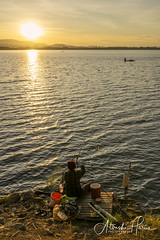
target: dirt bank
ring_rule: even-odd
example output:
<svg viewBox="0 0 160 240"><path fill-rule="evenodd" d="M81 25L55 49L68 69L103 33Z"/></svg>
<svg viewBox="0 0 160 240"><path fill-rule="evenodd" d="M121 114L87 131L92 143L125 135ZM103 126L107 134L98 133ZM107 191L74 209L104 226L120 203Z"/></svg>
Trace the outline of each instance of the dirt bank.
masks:
<svg viewBox="0 0 160 240"><path fill-rule="evenodd" d="M152 239L159 240L160 228L159 230L160 217L145 216L143 214L146 224L150 224L145 228L139 229L136 236L136 228L133 229L133 233L129 230L127 234L126 231L121 231L121 233L117 233L115 228L112 232L104 230L102 234L98 235L96 234L94 229L97 222L94 222L75 220L71 222L55 222L53 218L53 210L49 206L49 195L43 192L39 192L27 191L29 192L17 193L13 193L4 198L0 198L0 240L13 240L11 239L20 240L42 240L65 239L93 239L97 240L106 239L111 240L116 239L114 240L127 239L125 240L134 239ZM127 204L121 201L121 206L129 211L127 213L131 216L131 220L137 215L141 213L137 205L136 214L133 210L133 202L130 200ZM156 228L155 230L151 230L147 229L147 227ZM123 222L123 219L120 220Z"/></svg>

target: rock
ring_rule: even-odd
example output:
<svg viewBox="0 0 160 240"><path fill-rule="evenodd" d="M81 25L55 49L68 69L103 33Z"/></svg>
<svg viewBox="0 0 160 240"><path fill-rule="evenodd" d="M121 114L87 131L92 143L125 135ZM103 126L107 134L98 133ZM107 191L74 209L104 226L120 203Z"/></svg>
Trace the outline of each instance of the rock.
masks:
<svg viewBox="0 0 160 240"><path fill-rule="evenodd" d="M33 200L34 196L34 192L32 191L26 191L28 192L24 192L21 197L21 201L24 201Z"/></svg>
<svg viewBox="0 0 160 240"><path fill-rule="evenodd" d="M40 196L38 195L42 196L46 197L44 196L50 196L51 194L51 192L50 191L36 190L35 193L35 195Z"/></svg>
<svg viewBox="0 0 160 240"><path fill-rule="evenodd" d="M23 218L27 216L27 214L25 213L22 213L18 214L19 219L20 218Z"/></svg>
<svg viewBox="0 0 160 240"><path fill-rule="evenodd" d="M31 207L31 202L29 201L25 201L24 203L23 201L23 206L28 209L32 208Z"/></svg>
<svg viewBox="0 0 160 240"><path fill-rule="evenodd" d="M44 203L44 199L40 197L35 197L34 200L35 203Z"/></svg>
<svg viewBox="0 0 160 240"><path fill-rule="evenodd" d="M14 228L18 230L26 231L26 228L23 224L19 223L15 223L11 226Z"/></svg>
<svg viewBox="0 0 160 240"><path fill-rule="evenodd" d="M14 206L12 209L12 213L13 211L15 213L17 210L16 206L15 208Z"/></svg>
<svg viewBox="0 0 160 240"><path fill-rule="evenodd" d="M4 217L0 217L0 225L4 225L6 221Z"/></svg>
<svg viewBox="0 0 160 240"><path fill-rule="evenodd" d="M0 214L3 214L4 213L4 209L2 208L0 208Z"/></svg>
<svg viewBox="0 0 160 240"><path fill-rule="evenodd" d="M53 219L50 219L47 221L47 225L50 226L53 224Z"/></svg>
<svg viewBox="0 0 160 240"><path fill-rule="evenodd" d="M20 193L11 193L8 197L8 202L9 204L16 203L19 201L21 196Z"/></svg>

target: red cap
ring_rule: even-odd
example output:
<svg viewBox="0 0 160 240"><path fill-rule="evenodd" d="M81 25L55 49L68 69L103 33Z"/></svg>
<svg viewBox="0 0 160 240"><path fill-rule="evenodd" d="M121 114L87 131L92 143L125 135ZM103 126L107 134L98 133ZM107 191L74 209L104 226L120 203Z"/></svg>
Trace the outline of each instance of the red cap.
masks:
<svg viewBox="0 0 160 240"><path fill-rule="evenodd" d="M71 170L74 170L76 167L76 165L74 161L73 160L69 160L71 161L68 161L67 166L68 164L68 168Z"/></svg>

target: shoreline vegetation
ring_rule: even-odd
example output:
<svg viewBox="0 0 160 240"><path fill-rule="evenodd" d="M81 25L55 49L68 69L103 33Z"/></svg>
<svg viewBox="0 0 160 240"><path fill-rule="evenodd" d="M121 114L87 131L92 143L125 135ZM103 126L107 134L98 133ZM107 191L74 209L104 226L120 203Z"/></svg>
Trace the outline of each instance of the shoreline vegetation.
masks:
<svg viewBox="0 0 160 240"><path fill-rule="evenodd" d="M94 45L84 46L78 46L63 44L50 44L40 43L28 41L21 41L13 39L0 39L0 50L63 50L61 51L66 50L160 50L160 47L158 46L149 46L145 47L141 46L137 47L117 46L109 46L111 47Z"/></svg>
<svg viewBox="0 0 160 240"><path fill-rule="evenodd" d="M0 46L0 50L160 50L160 47L97 47L99 46L95 47L75 47L77 46L73 47L66 46L54 47L55 46L51 47L6 47Z"/></svg>
<svg viewBox="0 0 160 240"><path fill-rule="evenodd" d="M100 223L105 226L103 232L97 235L95 231L95 225L97 230L97 226L100 222L81 220L76 219L68 222L56 221L53 218L53 209L49 206L50 198L50 191L42 190L38 190L34 191L30 190L23 192L13 192L6 196L0 198L0 239L7 240L39 240L65 239L90 240L90 239L97 240L129 240L127 239L133 240L137 239L141 240L150 239L158 240L160 233L160 218L159 211L146 214L142 211L139 204L132 199L128 198L124 199L120 198L118 199L119 203L123 209L127 210L127 214L130 216L130 220L126 220L122 213L116 213L116 208L113 206L113 212L121 224L119 227L113 226L107 229L104 221ZM132 229L133 220L138 216L142 216L145 220L143 224L140 223L137 228L135 224L132 230L126 231L126 229Z"/></svg>

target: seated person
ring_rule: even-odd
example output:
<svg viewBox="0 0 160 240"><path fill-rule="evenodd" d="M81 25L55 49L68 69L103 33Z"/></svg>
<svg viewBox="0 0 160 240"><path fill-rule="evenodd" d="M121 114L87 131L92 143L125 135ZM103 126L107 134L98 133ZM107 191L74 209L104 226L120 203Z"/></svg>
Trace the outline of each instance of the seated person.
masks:
<svg viewBox="0 0 160 240"><path fill-rule="evenodd" d="M80 180L82 176L83 176L85 172L85 168L84 165L81 165L80 168L76 169L76 165L74 161L72 160L70 161L68 161L67 166L68 164L68 169L64 174L63 178L64 182L64 193L69 197L80 197L82 195L83 191L82 186L81 188Z"/></svg>

